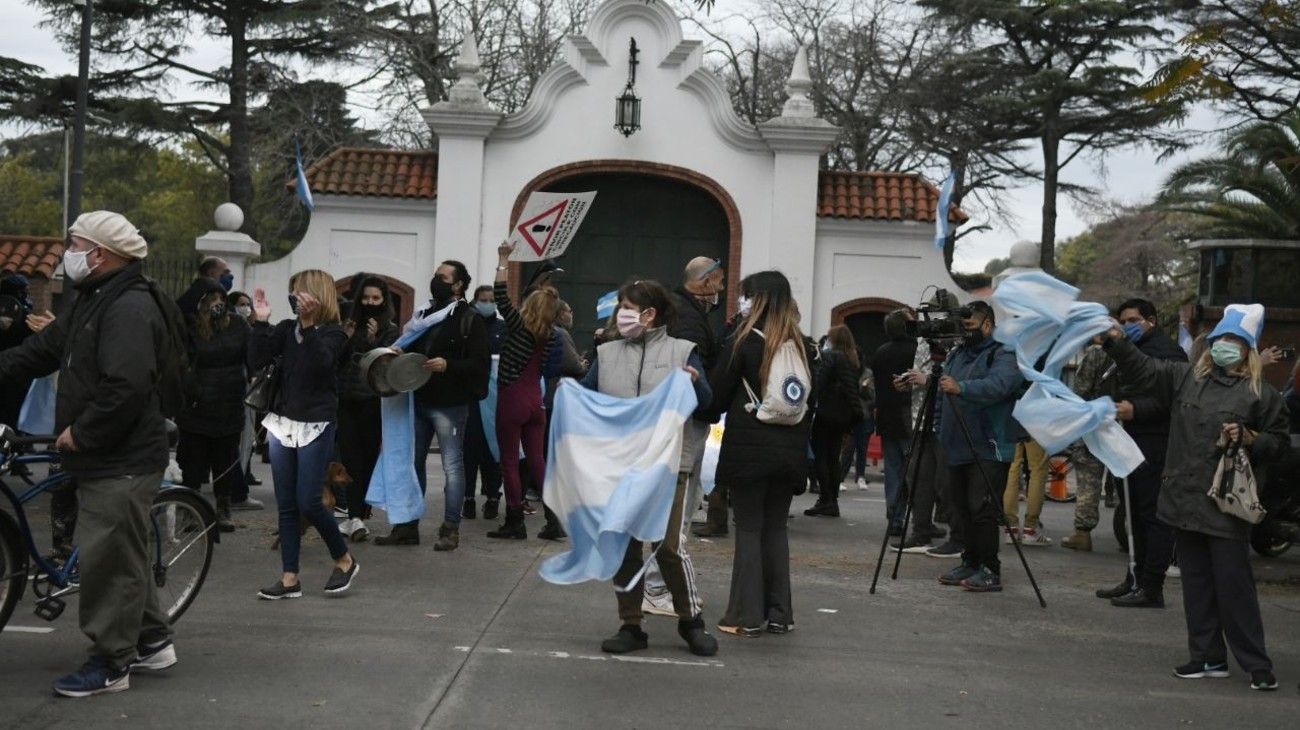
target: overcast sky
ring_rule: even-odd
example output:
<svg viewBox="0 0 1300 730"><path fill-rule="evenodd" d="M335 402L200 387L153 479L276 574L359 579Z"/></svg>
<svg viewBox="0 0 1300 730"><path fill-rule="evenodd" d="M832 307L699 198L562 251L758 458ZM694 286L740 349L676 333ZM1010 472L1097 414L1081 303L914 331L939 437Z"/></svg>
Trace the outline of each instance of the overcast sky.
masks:
<svg viewBox="0 0 1300 730"><path fill-rule="evenodd" d="M1065 180L1099 189L1106 198L1125 203L1138 203L1150 200L1173 167L1190 158L1206 155L1209 147L1203 144L1162 163L1157 161L1155 153L1144 149L1133 149L1110 154L1099 166L1096 161L1079 158L1066 169ZM991 230L970 235L962 239L956 252L954 269L961 271L980 271L989 259L1007 255L1010 245L1021 240L1039 240L1041 226L1042 186L1034 183L1014 190L1009 194L1008 207L1016 219L1012 221L993 221ZM39 27L41 13L22 0L0 0L0 53L44 67L48 73L75 73L77 59L58 46L51 32ZM1065 196L1058 198L1057 240L1061 241L1086 229L1089 224L1079 206ZM193 58L201 65L220 65L228 56L217 43L205 43L196 47ZM1207 110L1198 110L1187 123L1188 134L1214 127L1215 116ZM361 119L375 119L376 112L359 107L356 112ZM3 132L11 135L15 130L9 129Z"/></svg>

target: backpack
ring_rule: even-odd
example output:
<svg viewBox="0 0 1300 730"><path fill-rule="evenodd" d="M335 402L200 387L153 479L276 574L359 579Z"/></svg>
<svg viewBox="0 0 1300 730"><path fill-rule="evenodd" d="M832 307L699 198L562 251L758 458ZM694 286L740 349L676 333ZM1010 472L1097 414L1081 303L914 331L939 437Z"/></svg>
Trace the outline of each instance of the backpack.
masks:
<svg viewBox="0 0 1300 730"><path fill-rule="evenodd" d="M808 400L811 388L811 377L805 358L798 348L802 345L793 341L787 341L781 345L771 362L761 401L747 381L742 379L750 401L744 408L754 414L760 422L775 425L798 425L804 418L808 409ZM751 330L765 339L764 333L756 328Z"/></svg>

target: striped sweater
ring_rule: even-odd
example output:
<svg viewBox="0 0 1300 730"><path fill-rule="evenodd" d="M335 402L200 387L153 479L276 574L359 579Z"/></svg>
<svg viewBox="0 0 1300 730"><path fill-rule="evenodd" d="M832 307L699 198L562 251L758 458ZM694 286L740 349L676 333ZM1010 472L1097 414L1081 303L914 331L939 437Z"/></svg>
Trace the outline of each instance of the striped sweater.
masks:
<svg viewBox="0 0 1300 730"><path fill-rule="evenodd" d="M538 346L535 337L525 327L521 316L510 300L507 282L494 282L494 296L498 309L506 324L508 332L507 337L501 347L498 371L498 387L509 386L518 380L522 371L533 355ZM543 345L542 363L544 370L548 362L556 339L553 333Z"/></svg>

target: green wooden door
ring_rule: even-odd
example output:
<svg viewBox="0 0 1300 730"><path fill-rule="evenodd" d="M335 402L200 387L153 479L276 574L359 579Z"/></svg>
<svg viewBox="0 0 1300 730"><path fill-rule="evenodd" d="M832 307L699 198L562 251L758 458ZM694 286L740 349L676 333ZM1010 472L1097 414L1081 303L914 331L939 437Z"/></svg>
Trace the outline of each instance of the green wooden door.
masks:
<svg viewBox="0 0 1300 730"><path fill-rule="evenodd" d="M556 263L566 271L556 286L574 311L574 338L580 350L590 346L593 330L605 323L596 320L595 308L598 298L629 280L653 279L671 289L679 285L683 269L688 260L699 255L719 259L727 266L729 228L725 213L711 195L686 183L643 175L611 173L574 176L547 187L546 192L598 191L597 196L573 242ZM523 271L524 282L530 279L538 264L526 264ZM721 328L722 308L714 313L716 327Z"/></svg>

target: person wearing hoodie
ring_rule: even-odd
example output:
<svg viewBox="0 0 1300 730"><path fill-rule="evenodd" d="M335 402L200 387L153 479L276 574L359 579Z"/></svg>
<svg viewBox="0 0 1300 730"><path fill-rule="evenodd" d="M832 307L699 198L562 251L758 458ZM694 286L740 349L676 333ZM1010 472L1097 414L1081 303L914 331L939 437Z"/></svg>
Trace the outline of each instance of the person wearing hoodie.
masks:
<svg viewBox="0 0 1300 730"><path fill-rule="evenodd" d="M1194 363L1146 355L1130 332L1118 327L1111 329L1104 345L1116 363L1126 394L1151 396L1160 403L1172 404L1156 517L1175 532L1191 661L1174 669L1174 675L1185 679L1228 678L1227 652L1230 647L1241 668L1250 675L1252 690L1275 690L1278 686L1266 649L1258 598L1250 563L1250 523L1222 511L1209 494L1224 446L1237 441L1247 452L1259 484L1265 484L1267 465L1285 454L1289 444L1287 408L1281 395L1263 379L1258 341L1264 325L1264 306L1231 304L1207 339L1210 346Z"/></svg>
<svg viewBox="0 0 1300 730"><path fill-rule="evenodd" d="M1158 518L1157 511L1168 442L1172 404L1134 387L1120 371L1115 397L1118 419L1141 450L1145 460L1126 480L1132 512L1129 517L1137 572L1136 576L1126 574L1124 580L1112 588L1095 591L1098 598L1109 599L1115 607L1160 608L1164 606L1163 585L1174 551L1174 534L1172 529ZM1157 310L1150 301L1135 298L1122 303L1117 311L1117 317L1125 334L1143 355L1160 360L1187 363L1187 354L1157 326Z"/></svg>
<svg viewBox="0 0 1300 730"><path fill-rule="evenodd" d="M348 337L345 363L340 380L339 408L337 441L340 459L348 473L350 481L347 490L348 518L340 526L340 530L354 542L364 541L369 533L364 521L370 517L370 508L365 499L369 483L379 456L382 435L379 396L363 378L360 367L360 359L372 349L389 346L397 339L399 331L394 319L391 294L386 281L378 276L367 275L354 278L351 312L343 327Z"/></svg>
<svg viewBox="0 0 1300 730"><path fill-rule="evenodd" d="M675 315L667 291L656 282L644 280L623 285L619 292L617 322L621 338L601 345L582 383L583 387L620 398L636 398L651 392L676 369L683 369L691 375L700 410L706 410L711 400L710 386L700 370L703 366L693 342L668 336L666 326ZM689 420L685 427L676 491L663 541L653 547L663 579L671 593L678 622L678 632L695 655L711 656L717 652L717 641L706 631L694 568L683 546L690 517L688 484L696 453L704 444L687 438L693 428ZM648 635L641 629L645 578L627 586L642 570L644 562L642 542L631 540L613 583L628 587L616 594L621 627L615 635L602 643L602 651L623 654L648 647Z"/></svg>

